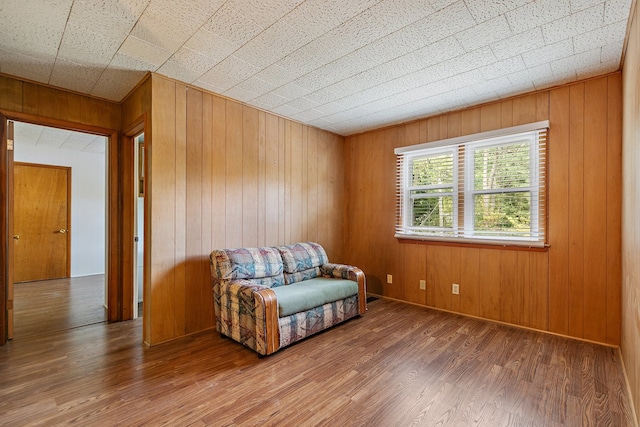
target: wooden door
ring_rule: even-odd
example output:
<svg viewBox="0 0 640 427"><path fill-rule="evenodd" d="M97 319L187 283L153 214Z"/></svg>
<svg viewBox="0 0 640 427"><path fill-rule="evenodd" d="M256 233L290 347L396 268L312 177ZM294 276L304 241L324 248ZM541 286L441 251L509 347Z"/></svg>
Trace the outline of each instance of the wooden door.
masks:
<svg viewBox="0 0 640 427"><path fill-rule="evenodd" d="M13 279L14 283L30 281L69 277L70 269L70 235L69 231L70 217L69 213L70 197L70 168L53 166L15 163L13 179L14 200L13 233L14 262Z"/></svg>

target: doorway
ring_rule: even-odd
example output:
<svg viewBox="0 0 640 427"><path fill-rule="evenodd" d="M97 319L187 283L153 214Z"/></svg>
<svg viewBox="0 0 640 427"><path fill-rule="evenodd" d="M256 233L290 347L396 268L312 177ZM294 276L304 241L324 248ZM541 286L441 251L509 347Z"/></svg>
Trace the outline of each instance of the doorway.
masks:
<svg viewBox="0 0 640 427"><path fill-rule="evenodd" d="M143 285L144 281L144 213L145 209L144 156L145 145L144 144L144 133L141 133L133 138L134 150L134 174L137 178L134 182L134 195L136 199L134 206L134 247L133 254L134 258L133 263L134 269L133 274L134 278L133 291L133 318L136 319L142 314L144 289Z"/></svg>
<svg viewBox="0 0 640 427"><path fill-rule="evenodd" d="M14 333L9 338L19 339L23 336L86 325L107 320L106 277L106 246L107 190L106 167L107 137L20 122L14 122L14 167L13 180L14 220L13 253L14 281L13 297ZM31 246L31 253L22 251L28 246L29 225L36 222L33 212L39 212L44 225L36 243ZM68 213L60 213L63 203L58 200L51 202L52 193L63 193L59 187L52 187L54 181L61 181L65 173L68 180L66 192ZM21 207L23 195L40 205L25 214ZM47 263L42 262L48 253L61 256L65 252L63 266L59 259ZM38 272L42 263L50 266L46 272ZM41 308L35 316L33 308L37 306Z"/></svg>

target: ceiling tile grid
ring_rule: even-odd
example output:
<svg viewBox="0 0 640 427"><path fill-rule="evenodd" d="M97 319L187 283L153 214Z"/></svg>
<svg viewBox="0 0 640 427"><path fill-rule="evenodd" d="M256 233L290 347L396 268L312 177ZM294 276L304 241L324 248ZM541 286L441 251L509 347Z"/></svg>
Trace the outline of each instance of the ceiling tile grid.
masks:
<svg viewBox="0 0 640 427"><path fill-rule="evenodd" d="M0 3L0 14L4 19L0 34L0 72L120 102L147 71L156 72L287 117L345 135L418 117L464 107L617 70L619 69L632 0L183 0L5 0Z"/></svg>

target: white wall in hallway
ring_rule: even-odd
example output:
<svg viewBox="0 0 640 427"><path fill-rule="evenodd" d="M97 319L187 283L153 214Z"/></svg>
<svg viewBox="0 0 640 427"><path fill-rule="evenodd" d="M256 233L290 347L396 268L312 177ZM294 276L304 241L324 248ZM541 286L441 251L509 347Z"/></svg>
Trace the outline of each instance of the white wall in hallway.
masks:
<svg viewBox="0 0 640 427"><path fill-rule="evenodd" d="M22 162L71 167L72 187L71 206L71 276L73 277L105 273L106 201L106 154L53 148L41 145L22 144L16 139L14 153L14 162Z"/></svg>

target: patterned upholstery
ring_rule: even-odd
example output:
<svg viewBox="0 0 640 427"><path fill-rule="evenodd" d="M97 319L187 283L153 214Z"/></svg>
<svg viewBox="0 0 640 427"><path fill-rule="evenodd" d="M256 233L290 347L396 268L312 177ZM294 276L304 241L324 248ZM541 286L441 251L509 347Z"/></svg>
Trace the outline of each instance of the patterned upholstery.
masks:
<svg viewBox="0 0 640 427"><path fill-rule="evenodd" d="M320 267L328 262L328 258L324 249L321 245L311 242L306 243L300 243L278 247L284 264L284 276L286 285L321 276Z"/></svg>
<svg viewBox="0 0 640 427"><path fill-rule="evenodd" d="M363 314L366 309L366 287L364 275L357 267L329 263L326 253L320 244L310 242L278 247L244 248L215 250L210 254L211 272L213 281L214 307L217 331L245 345L262 355L270 354L297 341L355 316ZM277 297L271 287L287 285L320 276L351 280L358 283L358 294L298 313L279 318Z"/></svg>

